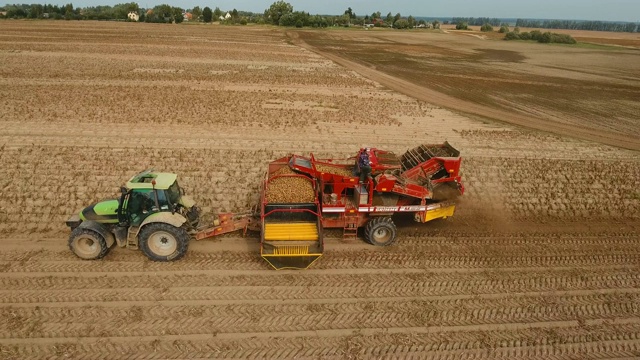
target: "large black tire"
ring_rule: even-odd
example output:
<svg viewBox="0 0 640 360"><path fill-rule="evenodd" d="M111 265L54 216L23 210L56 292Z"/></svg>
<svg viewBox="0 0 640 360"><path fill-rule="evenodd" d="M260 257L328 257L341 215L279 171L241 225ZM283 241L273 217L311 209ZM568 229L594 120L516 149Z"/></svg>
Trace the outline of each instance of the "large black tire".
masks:
<svg viewBox="0 0 640 360"><path fill-rule="evenodd" d="M175 227L166 223L153 223L144 226L139 235L139 247L148 258L154 261L159 261L164 262L178 260L186 254L189 240L189 235L184 229Z"/></svg>
<svg viewBox="0 0 640 360"><path fill-rule="evenodd" d="M397 230L396 226L390 217L373 217L367 224L365 228L365 238L370 244L378 246L387 246L392 244L396 240Z"/></svg>
<svg viewBox="0 0 640 360"><path fill-rule="evenodd" d="M87 228L77 227L71 233L68 243L72 252L80 258L86 260L93 260L103 258L109 251L105 238L97 232Z"/></svg>

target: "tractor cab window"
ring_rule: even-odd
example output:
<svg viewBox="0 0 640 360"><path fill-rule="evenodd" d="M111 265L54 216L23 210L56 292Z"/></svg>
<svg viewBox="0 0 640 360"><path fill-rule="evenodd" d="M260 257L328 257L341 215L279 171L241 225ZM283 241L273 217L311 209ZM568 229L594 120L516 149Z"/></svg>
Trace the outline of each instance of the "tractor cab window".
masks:
<svg viewBox="0 0 640 360"><path fill-rule="evenodd" d="M158 198L158 203L160 207L160 211L167 211L170 209L170 205L168 199L169 193L168 195L168 190L157 190Z"/></svg>
<svg viewBox="0 0 640 360"><path fill-rule="evenodd" d="M181 194L180 189L180 188L177 181L175 181L169 188L166 192L167 192L168 199L171 204L175 204L179 202Z"/></svg>
<svg viewBox="0 0 640 360"><path fill-rule="evenodd" d="M128 203L128 211L132 225L139 225L146 217L152 213L157 212L153 190L147 189L137 189L132 191Z"/></svg>

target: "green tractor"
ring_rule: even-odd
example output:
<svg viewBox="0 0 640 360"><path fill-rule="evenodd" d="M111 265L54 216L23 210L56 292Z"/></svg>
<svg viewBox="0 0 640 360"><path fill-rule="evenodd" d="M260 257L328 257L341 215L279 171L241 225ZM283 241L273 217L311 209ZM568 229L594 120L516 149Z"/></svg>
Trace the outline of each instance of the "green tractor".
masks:
<svg viewBox="0 0 640 360"><path fill-rule="evenodd" d="M105 256L113 245L135 249L141 249L146 256L155 261L170 261L179 259L186 253L190 236L198 225L199 211L192 199L184 195L184 191L179 187L176 174L156 172L149 170L133 176L121 190L120 199L102 201L87 207L65 222L72 230L69 240L69 247L78 257L88 260L99 259Z"/></svg>

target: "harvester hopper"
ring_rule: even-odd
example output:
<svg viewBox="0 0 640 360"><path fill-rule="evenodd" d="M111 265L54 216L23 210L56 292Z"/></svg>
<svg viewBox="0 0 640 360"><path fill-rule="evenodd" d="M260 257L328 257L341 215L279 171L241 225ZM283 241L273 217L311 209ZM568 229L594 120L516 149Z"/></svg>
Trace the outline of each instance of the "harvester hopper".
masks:
<svg viewBox="0 0 640 360"><path fill-rule="evenodd" d="M306 269L323 254L323 248L322 227L319 204L317 196L315 179L293 172L289 166L289 156L270 163L263 187L261 199L261 256L272 266L276 269Z"/></svg>

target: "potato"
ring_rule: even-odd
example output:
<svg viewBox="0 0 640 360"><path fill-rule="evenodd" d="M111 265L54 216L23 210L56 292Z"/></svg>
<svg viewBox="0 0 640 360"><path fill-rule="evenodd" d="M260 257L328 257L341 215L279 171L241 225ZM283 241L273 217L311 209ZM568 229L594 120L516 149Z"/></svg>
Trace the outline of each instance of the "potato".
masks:
<svg viewBox="0 0 640 360"><path fill-rule="evenodd" d="M334 174L343 176L348 177L353 177L352 171L347 168L327 165L326 164L322 164L316 163L315 166L317 171L325 173Z"/></svg>
<svg viewBox="0 0 640 360"><path fill-rule="evenodd" d="M311 181L300 177L280 177L269 181L267 187L265 196L267 203L311 203L315 201L315 193ZM287 167L283 167L271 175L271 177L284 174L298 174Z"/></svg>

